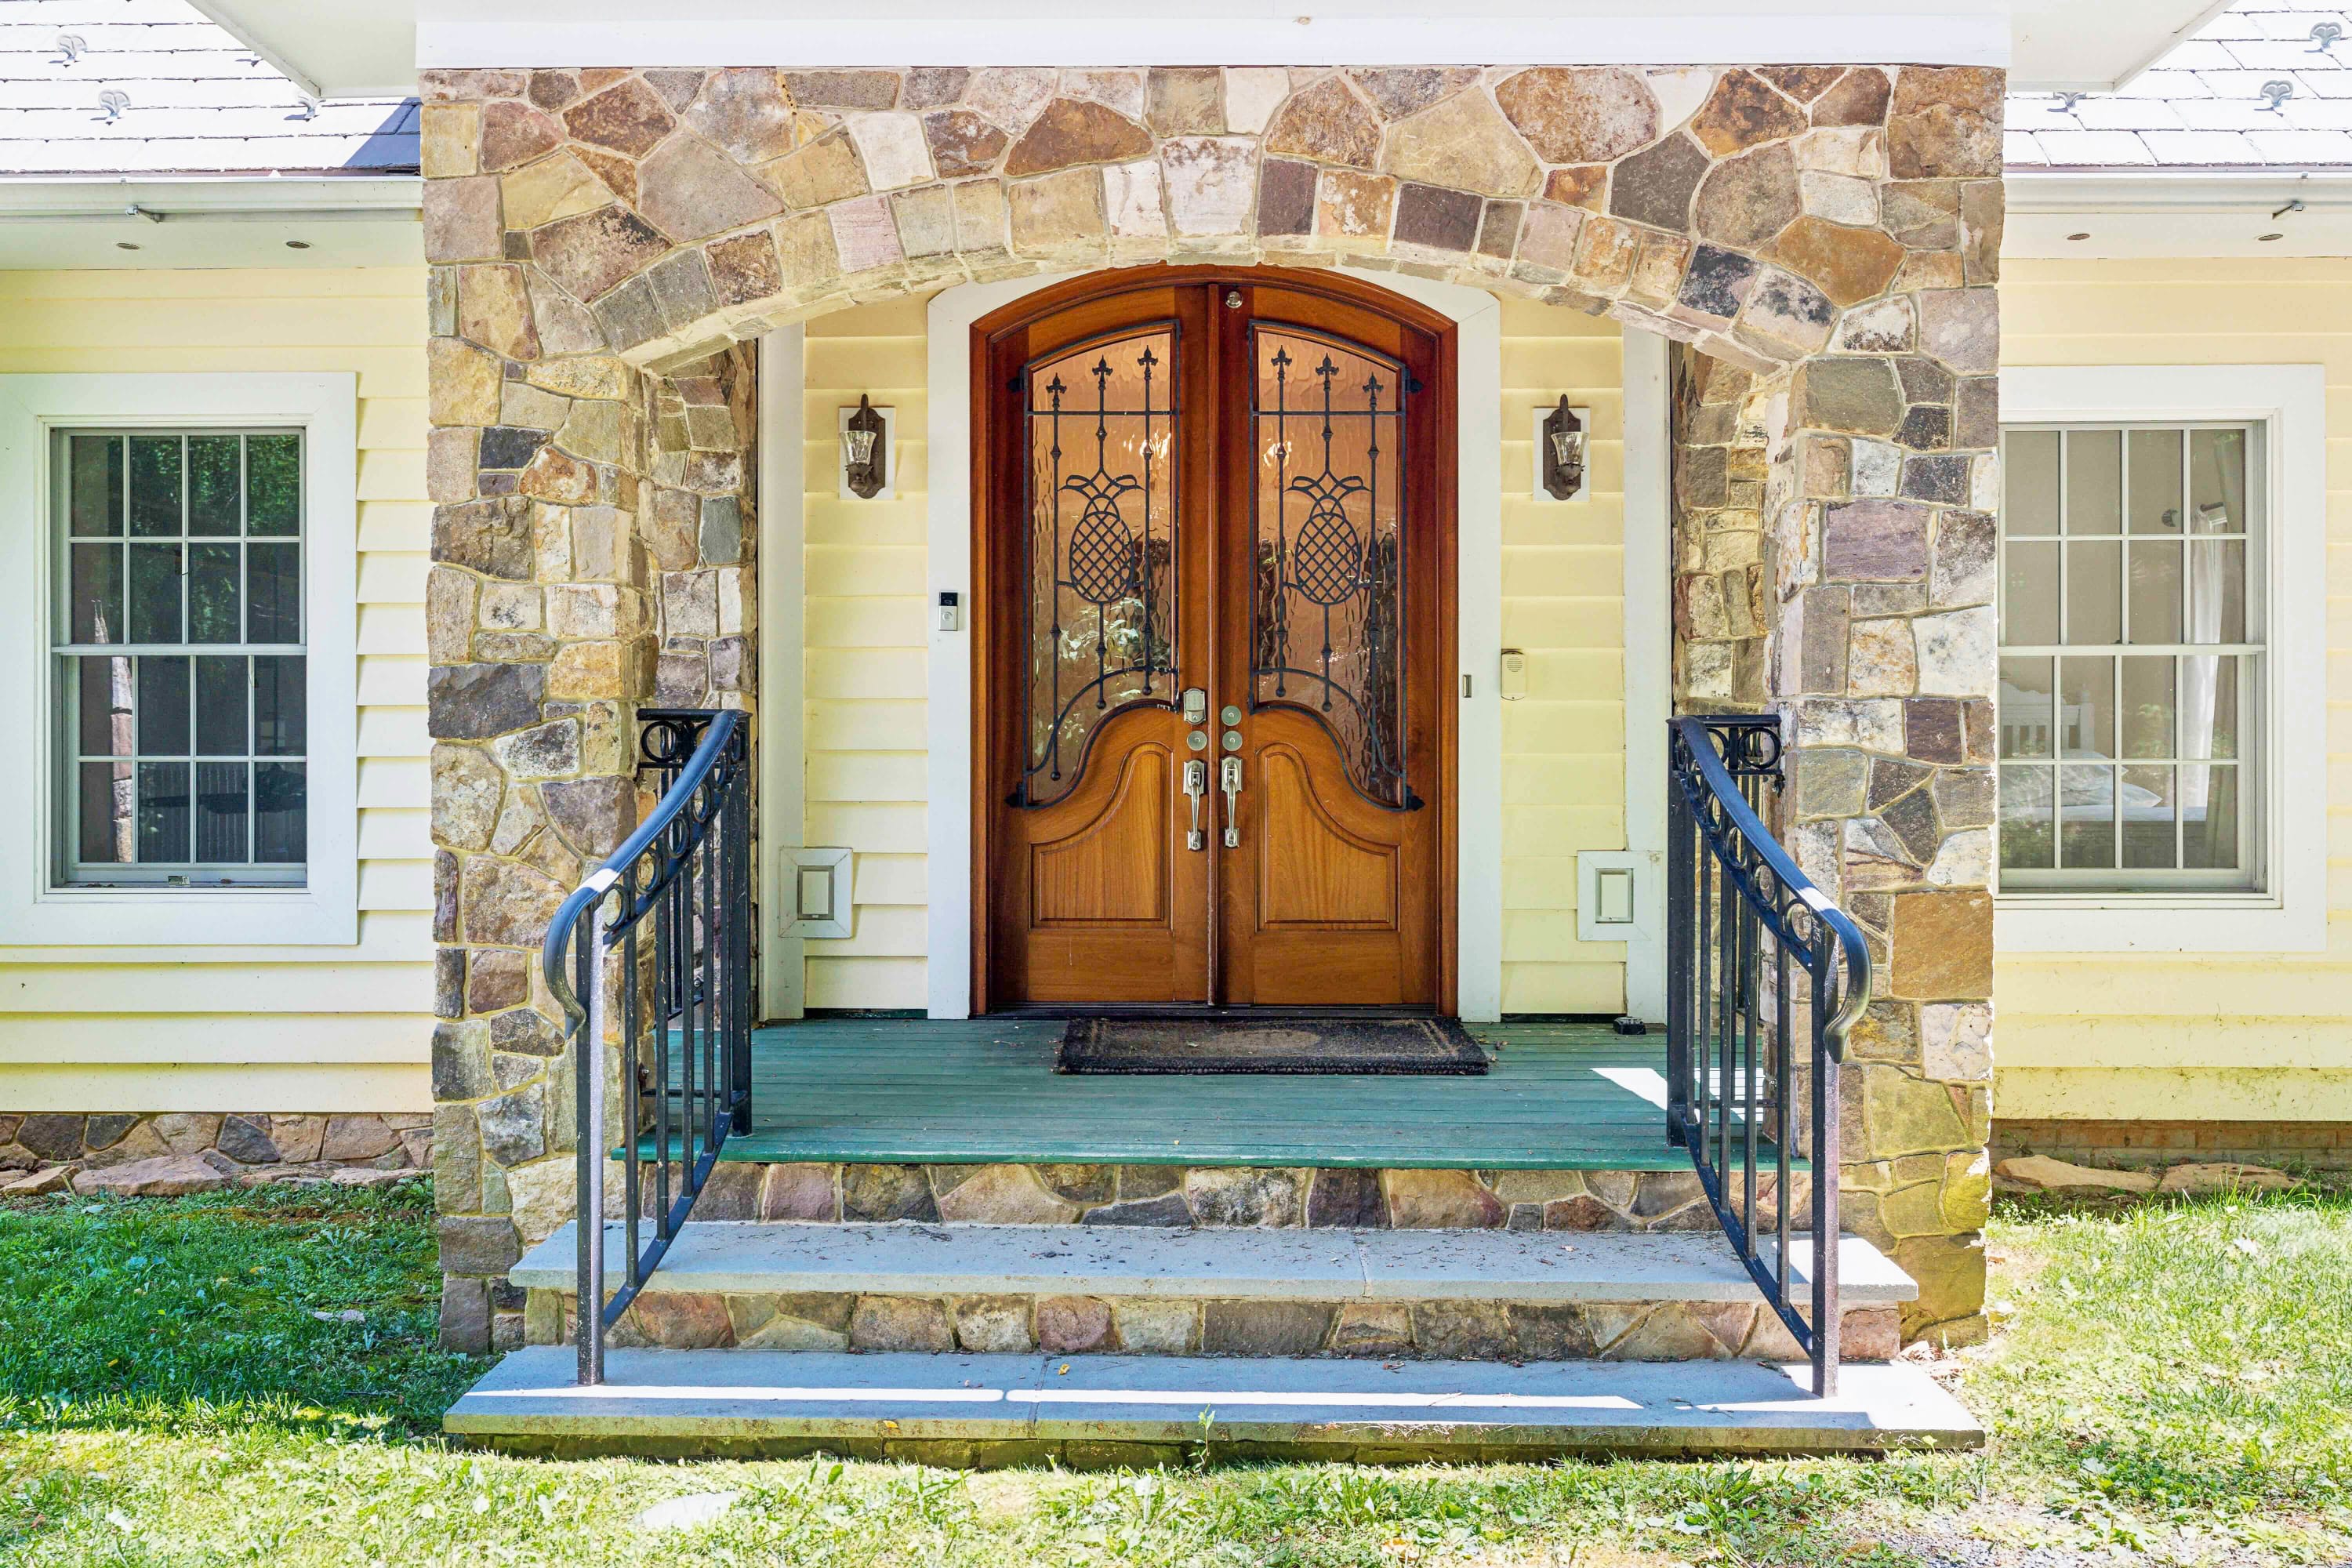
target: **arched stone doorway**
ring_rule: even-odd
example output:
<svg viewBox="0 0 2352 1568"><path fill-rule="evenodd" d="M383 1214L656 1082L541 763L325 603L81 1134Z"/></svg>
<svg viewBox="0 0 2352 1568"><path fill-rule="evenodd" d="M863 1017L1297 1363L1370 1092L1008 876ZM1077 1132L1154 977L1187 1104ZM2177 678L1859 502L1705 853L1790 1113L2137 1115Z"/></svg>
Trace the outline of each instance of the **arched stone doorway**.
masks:
<svg viewBox="0 0 2352 1568"><path fill-rule="evenodd" d="M461 1300L569 1204L568 1124L527 954L556 902L639 809L627 759L635 704L749 704L755 503L747 464L753 402L746 339L851 301L1051 269L1213 259L1395 270L1609 314L1692 345L1678 386L1675 616L1678 694L1695 706L1780 708L1800 750L1783 827L1812 876L1839 891L1881 941L1887 994L1862 1031L1850 1212L1928 1287L1918 1323L1975 1315L1989 1113L1990 583L2000 72L1974 68L1758 67L1752 69L1440 67L1365 69L551 69L429 72L425 84L434 568L427 586L440 986L435 1060L448 1264Z"/></svg>

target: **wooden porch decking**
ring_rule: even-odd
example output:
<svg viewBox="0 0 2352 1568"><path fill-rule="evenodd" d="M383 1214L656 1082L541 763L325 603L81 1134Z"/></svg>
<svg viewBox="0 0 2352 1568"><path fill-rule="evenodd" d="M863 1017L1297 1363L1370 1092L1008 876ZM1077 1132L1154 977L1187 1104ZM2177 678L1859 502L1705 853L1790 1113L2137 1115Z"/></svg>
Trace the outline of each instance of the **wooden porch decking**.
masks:
<svg viewBox="0 0 2352 1568"><path fill-rule="evenodd" d="M1664 1141L1664 1036L1618 1037L1603 1025L1547 1023L1475 1026L1471 1032L1495 1052L1496 1065L1485 1077L1061 1076L1050 1070L1061 1021L990 1017L959 1022L887 1018L825 1018L763 1027L754 1036L754 1128L728 1140L721 1155L734 1161L906 1163L1087 1163L1486 1169L1685 1170L1689 1157Z"/></svg>

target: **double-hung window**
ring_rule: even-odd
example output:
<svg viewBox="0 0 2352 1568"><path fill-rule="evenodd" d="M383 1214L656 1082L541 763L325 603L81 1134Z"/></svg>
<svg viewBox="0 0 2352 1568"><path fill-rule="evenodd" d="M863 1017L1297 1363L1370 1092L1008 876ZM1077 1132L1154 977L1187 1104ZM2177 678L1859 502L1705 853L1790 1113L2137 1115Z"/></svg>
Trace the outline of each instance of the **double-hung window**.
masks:
<svg viewBox="0 0 2352 1568"><path fill-rule="evenodd" d="M2257 888L2262 882L2266 634L2262 588L2266 522L2261 427L2242 423L2013 426L2005 432L1999 706L2000 868L2003 889L2137 890Z"/></svg>
<svg viewBox="0 0 2352 1568"><path fill-rule="evenodd" d="M423 648L413 616L423 596L422 508L394 500L378 508L376 560L358 552L357 377L350 372L0 374L0 679L20 696L21 742L0 763L0 945L18 948L323 946L359 941L361 755L378 759L373 784L383 804L375 895L415 909L424 866L410 775L423 745ZM372 721L363 721L360 674L362 647L374 656ZM362 628L362 600L382 606Z"/></svg>
<svg viewBox="0 0 2352 1568"><path fill-rule="evenodd" d="M301 887L307 879L309 795L302 432L278 428L80 428L51 431L53 599L49 633L57 773L51 797L54 887Z"/></svg>
<svg viewBox="0 0 2352 1568"><path fill-rule="evenodd" d="M1999 878L1996 942L2013 951L2306 951L2324 945L2326 839L2325 383L2318 367L2305 365L2011 367L2003 370L1997 732Z"/></svg>

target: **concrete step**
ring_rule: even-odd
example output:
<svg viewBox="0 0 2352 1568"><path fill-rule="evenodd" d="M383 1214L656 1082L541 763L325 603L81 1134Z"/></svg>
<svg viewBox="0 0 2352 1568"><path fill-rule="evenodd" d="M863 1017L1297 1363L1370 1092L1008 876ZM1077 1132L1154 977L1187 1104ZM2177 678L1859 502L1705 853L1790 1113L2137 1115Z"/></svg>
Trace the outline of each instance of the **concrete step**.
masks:
<svg viewBox="0 0 2352 1568"><path fill-rule="evenodd" d="M536 1346L509 1353L447 1413L445 1429L465 1439L522 1452L777 1457L815 1452L958 1466L1055 1463L1087 1468L1180 1463L1207 1448L1210 1458L1321 1458L1376 1462L1530 1459L1576 1454L1758 1455L1977 1447L1984 1436L1974 1417L1926 1373L1904 1363L1844 1367L1835 1398L1812 1398L1806 1369L1743 1363L1649 1364L1570 1360L1517 1366L1491 1362L1380 1362L1286 1358L1245 1362L1183 1357L869 1354L716 1350L614 1350L602 1387L578 1388L569 1349Z"/></svg>
<svg viewBox="0 0 2352 1568"><path fill-rule="evenodd" d="M1053 1226L785 1224L708 1221L688 1223L614 1334L614 1342L682 1349L740 1347L786 1350L1364 1356L1369 1358L1703 1360L1795 1357L1796 1348L1721 1237L1695 1234L1575 1234L1482 1230L1171 1229ZM1897 1307L1916 1295L1913 1281L1867 1241L1845 1237L1839 1248L1847 1356L1885 1360L1898 1346ZM577 1239L569 1225L529 1252L509 1277L527 1292L526 1331L533 1344L567 1339ZM1811 1239L1798 1238L1790 1258L1801 1298L1811 1277ZM607 1254L616 1273L625 1242L620 1226L608 1227Z"/></svg>

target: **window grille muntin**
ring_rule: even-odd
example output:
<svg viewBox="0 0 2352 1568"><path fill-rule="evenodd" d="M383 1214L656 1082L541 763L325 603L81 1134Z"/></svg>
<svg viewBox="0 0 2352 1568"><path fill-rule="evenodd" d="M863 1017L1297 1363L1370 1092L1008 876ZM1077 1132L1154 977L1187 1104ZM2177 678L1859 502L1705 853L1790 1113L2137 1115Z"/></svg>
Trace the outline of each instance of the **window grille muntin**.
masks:
<svg viewBox="0 0 2352 1568"><path fill-rule="evenodd" d="M52 432L51 496L52 593L49 654L54 746L52 879L58 887L303 888L309 837L306 437L299 428L79 426ZM225 742L223 694L234 684L238 743ZM204 813L206 788L215 799L241 799L237 816ZM222 492L222 458L234 456L234 485ZM96 586L105 601L103 614L85 601L83 588ZM108 841L131 859L91 858ZM112 825L88 823L92 807L116 814ZM168 574L170 595L154 593Z"/></svg>
<svg viewBox="0 0 2352 1568"><path fill-rule="evenodd" d="M2004 893L2246 893L2264 888L2268 726L2263 698L2270 679L2266 595L2269 517L2265 426L2243 420L2022 422L2003 426L2003 503L1999 548L2000 680L1996 719L2000 879ZM2148 526L2133 496L2135 437L2179 438L2179 527ZM2195 504L2200 437L2238 437L2238 527L2201 527ZM2076 437L2116 438L2114 528L2076 528ZM2210 822L2218 795L2228 795L2230 865L2192 865L2185 784L2194 776L2204 784L2203 821ZM2105 752L2071 758L2063 754L2070 689L2105 703ZM2132 704L2161 666L2167 671L2169 732L2160 747L2130 728ZM2228 605L2209 639L2196 636L2200 555L2228 563L2216 576L2220 591L2237 590L2234 625ZM2179 550L2177 605L2135 592L2134 558ZM2048 495L2030 510L2018 504L2031 465L2020 459L2020 437L2055 437ZM2111 545L2115 552L2113 623L2079 595L2073 575ZM2152 844L2147 813L2159 804L2170 814L2169 865L2135 864L2131 843ZM2040 624L2021 626L2015 590L2042 571L2053 576ZM2202 684L2211 702L2201 740L2192 734L2187 689ZM2053 805L2045 837L2021 832L2018 807ZM2085 830L2068 851L2070 789L2075 823L2106 823L2105 848ZM2212 745L2212 727L2225 712L2236 728L2230 746ZM2143 817L2141 835L2127 837L2136 808Z"/></svg>

